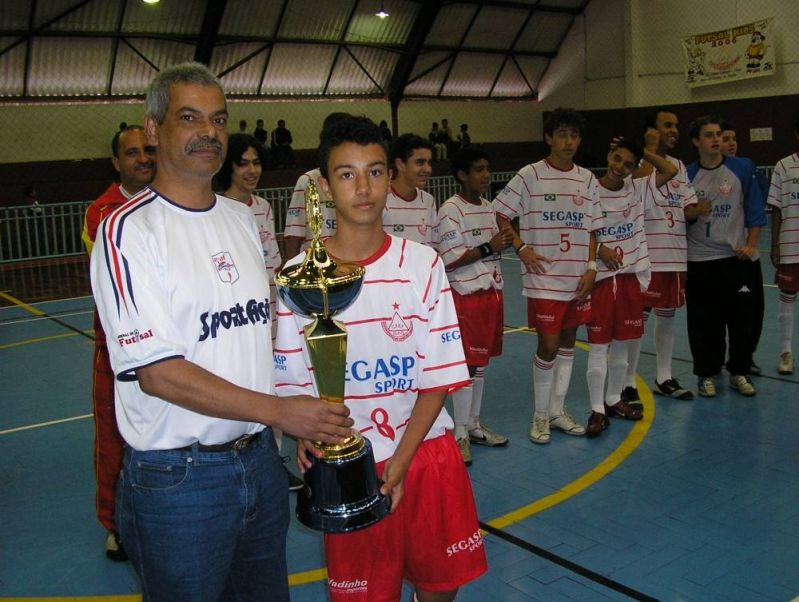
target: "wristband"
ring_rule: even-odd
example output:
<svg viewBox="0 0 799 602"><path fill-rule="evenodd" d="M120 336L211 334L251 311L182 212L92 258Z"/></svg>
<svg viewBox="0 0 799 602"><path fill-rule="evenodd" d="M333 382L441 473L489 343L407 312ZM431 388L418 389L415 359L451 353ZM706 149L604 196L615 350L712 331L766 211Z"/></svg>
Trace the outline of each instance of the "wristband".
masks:
<svg viewBox="0 0 799 602"><path fill-rule="evenodd" d="M487 257L493 254L492 250L489 243L485 243L478 246L477 249L480 253L481 258Z"/></svg>
<svg viewBox="0 0 799 602"><path fill-rule="evenodd" d="M520 252L525 249L529 246L523 243L517 248L515 248L515 251L518 256Z"/></svg>
<svg viewBox="0 0 799 602"><path fill-rule="evenodd" d="M591 260L587 262L587 270L597 271L597 263L595 260Z"/></svg>

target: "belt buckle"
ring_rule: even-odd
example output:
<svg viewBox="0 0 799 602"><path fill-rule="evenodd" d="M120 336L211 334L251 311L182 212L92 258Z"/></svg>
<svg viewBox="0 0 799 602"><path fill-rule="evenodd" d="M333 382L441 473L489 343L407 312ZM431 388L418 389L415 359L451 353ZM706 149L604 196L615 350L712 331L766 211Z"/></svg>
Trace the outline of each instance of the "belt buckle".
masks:
<svg viewBox="0 0 799 602"><path fill-rule="evenodd" d="M236 440L233 444L233 449L237 450L241 450L247 447L249 443L250 443L254 436L253 434L249 434L243 436Z"/></svg>

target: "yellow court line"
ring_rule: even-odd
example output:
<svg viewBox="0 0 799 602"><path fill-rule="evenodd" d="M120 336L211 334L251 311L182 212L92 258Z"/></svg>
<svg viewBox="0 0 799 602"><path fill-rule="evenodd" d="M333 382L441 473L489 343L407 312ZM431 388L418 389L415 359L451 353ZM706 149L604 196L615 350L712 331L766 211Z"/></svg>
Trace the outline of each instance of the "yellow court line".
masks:
<svg viewBox="0 0 799 602"><path fill-rule="evenodd" d="M9 294L5 291L0 291L0 297L29 312L37 316L46 316L45 312L42 311L16 298Z"/></svg>

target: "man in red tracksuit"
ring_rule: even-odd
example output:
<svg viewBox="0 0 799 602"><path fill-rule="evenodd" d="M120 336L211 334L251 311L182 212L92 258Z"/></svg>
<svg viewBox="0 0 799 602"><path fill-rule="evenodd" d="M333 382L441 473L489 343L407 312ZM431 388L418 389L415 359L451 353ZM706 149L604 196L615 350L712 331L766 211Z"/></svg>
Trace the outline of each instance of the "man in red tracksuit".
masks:
<svg viewBox="0 0 799 602"><path fill-rule="evenodd" d="M95 348L93 360L93 384L92 391L95 432L94 464L97 483L96 508L98 519L108 532L105 548L107 557L116 561L127 561L127 556L119 541L115 521L115 488L121 466L123 441L117 429L114 401L114 376L110 365L105 336L96 309L94 318ZM82 237L89 254L91 254L99 224L108 215L134 196L151 182L155 175L155 147L148 145L142 126L131 126L117 132L112 140L112 163L120 175L120 183L114 183L96 200L87 208Z"/></svg>

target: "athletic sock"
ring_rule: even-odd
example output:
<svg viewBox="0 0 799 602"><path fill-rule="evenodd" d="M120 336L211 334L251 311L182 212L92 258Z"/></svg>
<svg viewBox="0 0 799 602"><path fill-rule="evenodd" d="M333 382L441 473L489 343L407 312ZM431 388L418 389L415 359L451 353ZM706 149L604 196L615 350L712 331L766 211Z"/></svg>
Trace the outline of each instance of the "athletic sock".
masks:
<svg viewBox="0 0 799 602"><path fill-rule="evenodd" d="M477 367L472 382L472 386L473 390L468 427L469 432L475 429L479 426L479 419L483 397L484 383L484 377L485 367Z"/></svg>
<svg viewBox="0 0 799 602"><path fill-rule="evenodd" d="M674 345L674 324L675 309L663 309L657 308L654 310L656 315L655 336L655 343L657 362L657 382L662 383L672 378L672 357Z"/></svg>
<svg viewBox="0 0 799 602"><path fill-rule="evenodd" d="M638 363L640 358L641 344L641 338L637 339L626 341L628 350L627 357L628 366L624 382L625 387L630 387L637 388L636 383L637 371Z"/></svg>
<svg viewBox="0 0 799 602"><path fill-rule="evenodd" d="M608 360L608 382L606 395L605 399L609 405L615 405L621 398L621 393L625 376L628 368L628 346L627 341L613 341L610 345L610 350Z"/></svg>
<svg viewBox="0 0 799 602"><path fill-rule="evenodd" d="M794 324L794 309L796 297L796 293L785 293L780 290L778 301L778 323L780 331L780 343L781 349L780 354L790 352L792 348L792 336Z"/></svg>
<svg viewBox="0 0 799 602"><path fill-rule="evenodd" d="M473 386L470 381L470 384L457 390L452 394L453 404L453 419L455 426L454 433L455 439L461 439L467 436L468 432L468 425L472 402L473 390Z"/></svg>
<svg viewBox="0 0 799 602"><path fill-rule="evenodd" d="M589 344L588 364L586 376L589 392L591 407L593 411L604 414L604 393L605 381L607 373L607 358L608 344Z"/></svg>
<svg viewBox="0 0 799 602"><path fill-rule="evenodd" d="M559 348L558 353L555 359L554 370L553 385L550 398L549 409L549 417L559 416L564 413L565 398L568 392L574 361L574 348Z"/></svg>
<svg viewBox="0 0 799 602"><path fill-rule="evenodd" d="M549 404L553 385L554 373L553 369L555 362L542 360L536 353L533 359L533 382L534 398L533 409L536 417L549 418Z"/></svg>

